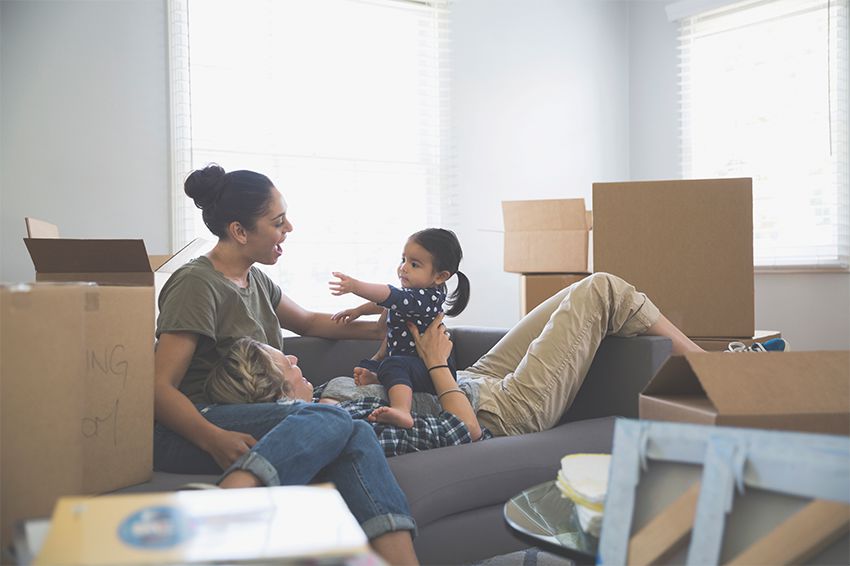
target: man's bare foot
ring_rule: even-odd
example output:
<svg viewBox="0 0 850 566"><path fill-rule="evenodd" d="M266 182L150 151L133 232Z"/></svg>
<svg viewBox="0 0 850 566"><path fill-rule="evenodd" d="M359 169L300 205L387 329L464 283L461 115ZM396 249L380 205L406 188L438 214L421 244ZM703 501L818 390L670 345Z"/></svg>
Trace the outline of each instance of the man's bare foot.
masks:
<svg viewBox="0 0 850 566"><path fill-rule="evenodd" d="M403 411L397 408L382 406L374 410L368 417L368 421L392 425L402 428L412 428L414 423L412 415L408 412Z"/></svg>
<svg viewBox="0 0 850 566"><path fill-rule="evenodd" d="M355 384L359 386L374 384L378 384L379 382L376 373L361 367L355 367L353 371L353 376Z"/></svg>

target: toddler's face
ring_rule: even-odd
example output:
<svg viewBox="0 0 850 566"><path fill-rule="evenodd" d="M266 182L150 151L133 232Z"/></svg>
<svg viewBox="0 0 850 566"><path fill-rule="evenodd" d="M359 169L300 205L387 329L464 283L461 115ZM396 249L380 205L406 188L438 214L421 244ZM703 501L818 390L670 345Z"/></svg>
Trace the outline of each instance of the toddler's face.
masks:
<svg viewBox="0 0 850 566"><path fill-rule="evenodd" d="M439 275L434 268L432 255L420 245L410 240L408 240L404 247L402 260L397 270L398 277L403 288L425 288L437 286L443 282L439 280Z"/></svg>

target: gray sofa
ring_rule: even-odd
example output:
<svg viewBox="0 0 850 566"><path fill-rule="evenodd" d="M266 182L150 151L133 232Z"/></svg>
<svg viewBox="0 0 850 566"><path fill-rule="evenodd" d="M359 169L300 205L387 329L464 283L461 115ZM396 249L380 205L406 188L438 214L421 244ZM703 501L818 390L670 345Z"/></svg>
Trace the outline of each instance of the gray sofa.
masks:
<svg viewBox="0 0 850 566"><path fill-rule="evenodd" d="M444 448L391 458L390 465L407 497L420 530L414 544L422 564L451 564L466 563L517 550L527 546L511 535L504 524L502 509L505 501L525 488L555 478L561 457L570 453L611 451L614 416L636 417L639 392L670 354L671 342L665 338L643 336L635 338L607 338L597 353L589 374L573 405L565 414L559 426L547 431L514 437L502 437L475 444ZM338 375L349 375L355 362L374 353L378 343L350 340L336 341L314 338L297 337L285 339L285 351L297 355L304 374L316 385ZM464 369L474 362L503 336L505 330L455 326L452 330L457 366ZM213 477L179 475L156 472L150 482L121 491L157 491L173 489L188 481L211 481Z"/></svg>

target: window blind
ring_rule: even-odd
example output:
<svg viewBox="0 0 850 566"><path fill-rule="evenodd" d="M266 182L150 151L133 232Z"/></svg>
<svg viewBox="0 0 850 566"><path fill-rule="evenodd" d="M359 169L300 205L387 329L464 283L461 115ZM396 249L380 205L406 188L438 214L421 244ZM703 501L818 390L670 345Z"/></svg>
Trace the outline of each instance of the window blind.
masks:
<svg viewBox="0 0 850 566"><path fill-rule="evenodd" d="M227 170L252 169L268 175L284 195L295 230L288 238L279 265L264 269L298 302L309 309L339 311L362 301L351 296L331 297L327 285L332 269L369 281L392 282L404 242L411 233L427 226L453 227L452 203L456 196L451 169L451 141L449 135L449 0L170 0L174 178L174 239L178 246L199 235L211 238L193 204L183 193L183 180L191 170L215 161Z"/></svg>
<svg viewBox="0 0 850 566"><path fill-rule="evenodd" d="M846 268L850 265L850 180L848 146L848 0L749 0L731 3L679 19L682 174L687 178L752 176L754 197L754 259L757 269ZM680 12L685 3L674 5Z"/></svg>

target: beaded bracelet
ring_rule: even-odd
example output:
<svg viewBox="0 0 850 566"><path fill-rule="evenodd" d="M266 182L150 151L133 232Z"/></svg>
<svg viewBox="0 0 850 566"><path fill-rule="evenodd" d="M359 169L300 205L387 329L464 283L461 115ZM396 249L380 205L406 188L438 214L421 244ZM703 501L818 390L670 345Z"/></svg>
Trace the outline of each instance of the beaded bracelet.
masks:
<svg viewBox="0 0 850 566"><path fill-rule="evenodd" d="M428 368L428 372L429 372L435 369L444 368L448 368L450 367L446 364L441 364L443 365L438 365Z"/></svg>

